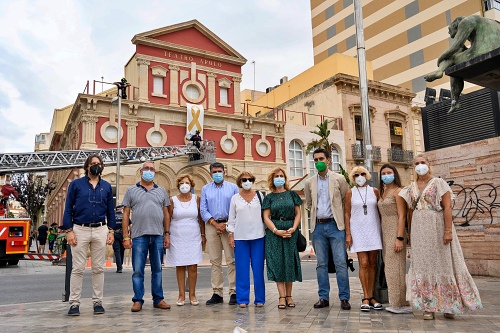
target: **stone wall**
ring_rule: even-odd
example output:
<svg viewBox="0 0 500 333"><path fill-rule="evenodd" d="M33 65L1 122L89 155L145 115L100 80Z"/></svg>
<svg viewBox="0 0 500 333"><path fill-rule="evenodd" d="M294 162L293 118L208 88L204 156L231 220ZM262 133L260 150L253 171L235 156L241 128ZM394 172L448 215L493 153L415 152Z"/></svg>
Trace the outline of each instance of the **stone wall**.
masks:
<svg viewBox="0 0 500 333"><path fill-rule="evenodd" d="M488 139L432 151L427 153L430 160L434 175L455 183L451 186L456 197L453 210L454 222L461 244L466 262L471 274L480 275L500 276L500 254L498 250L500 242L500 137Z"/></svg>

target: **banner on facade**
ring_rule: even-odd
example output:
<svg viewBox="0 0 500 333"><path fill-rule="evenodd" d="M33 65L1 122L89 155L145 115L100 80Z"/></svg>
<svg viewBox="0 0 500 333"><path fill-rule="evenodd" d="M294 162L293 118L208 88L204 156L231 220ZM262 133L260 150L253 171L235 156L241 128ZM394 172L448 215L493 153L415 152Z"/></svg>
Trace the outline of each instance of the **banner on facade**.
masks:
<svg viewBox="0 0 500 333"><path fill-rule="evenodd" d="M204 112L203 106L201 105L191 104L187 103L187 130L186 135L188 139L198 131L200 132L200 136L203 137Z"/></svg>

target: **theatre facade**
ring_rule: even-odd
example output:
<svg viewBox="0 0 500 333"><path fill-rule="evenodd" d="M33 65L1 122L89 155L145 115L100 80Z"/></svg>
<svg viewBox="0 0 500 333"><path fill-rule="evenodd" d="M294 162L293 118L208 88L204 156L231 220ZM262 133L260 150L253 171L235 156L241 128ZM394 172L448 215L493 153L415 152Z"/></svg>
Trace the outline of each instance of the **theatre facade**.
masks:
<svg viewBox="0 0 500 333"><path fill-rule="evenodd" d="M248 61L229 45L196 20L194 20L134 35L132 42L137 47L124 68L124 76L131 85L127 90L127 98L121 101L121 124L117 123L118 107L111 101L116 95L116 88L97 95L88 89L77 96L73 105L55 110L51 130L48 136L50 150L84 150L117 148L118 125L121 127L120 147L153 147L185 145L188 141L187 128L200 129L203 139L214 141L217 161L224 163L228 180L234 183L240 171L249 170L257 176L256 189L267 190L266 178L271 169L277 166L285 167L284 132L284 122L271 119L256 119L245 114L240 100L241 67ZM180 156L155 162L157 171L155 182L164 187L173 195L177 194L176 179L181 173L193 174L196 183L195 193L199 195L203 185L212 181L208 168L208 163L193 163L188 161L188 156ZM62 219L67 188L72 180L82 176L83 168L50 172L49 178L57 181L57 188L46 201L46 220L61 223ZM119 203L128 187L140 180L139 165L122 165L120 169ZM105 167L102 177L112 184L116 182L116 167Z"/></svg>

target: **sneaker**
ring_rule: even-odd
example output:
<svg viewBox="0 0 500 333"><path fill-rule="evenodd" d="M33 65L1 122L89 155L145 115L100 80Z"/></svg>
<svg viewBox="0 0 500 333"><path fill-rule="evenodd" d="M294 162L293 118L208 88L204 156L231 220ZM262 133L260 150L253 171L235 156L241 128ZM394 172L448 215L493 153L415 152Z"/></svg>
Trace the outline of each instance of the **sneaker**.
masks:
<svg viewBox="0 0 500 333"><path fill-rule="evenodd" d="M94 302L93 308L94 310L94 314L104 314L105 312L105 311L103 307L101 302Z"/></svg>
<svg viewBox="0 0 500 333"><path fill-rule="evenodd" d="M224 302L223 301L223 297L220 296L214 293L211 298L207 302L206 300L206 305L212 305L220 303Z"/></svg>
<svg viewBox="0 0 500 333"><path fill-rule="evenodd" d="M384 308L389 312L397 314L406 314L413 313L411 306L402 306L400 307L390 307Z"/></svg>
<svg viewBox="0 0 500 333"><path fill-rule="evenodd" d="M229 305L236 305L237 303L236 298L236 294L233 294L230 296Z"/></svg>
<svg viewBox="0 0 500 333"><path fill-rule="evenodd" d="M80 316L79 305L72 305L69 310L68 312L68 316L79 316L79 314Z"/></svg>

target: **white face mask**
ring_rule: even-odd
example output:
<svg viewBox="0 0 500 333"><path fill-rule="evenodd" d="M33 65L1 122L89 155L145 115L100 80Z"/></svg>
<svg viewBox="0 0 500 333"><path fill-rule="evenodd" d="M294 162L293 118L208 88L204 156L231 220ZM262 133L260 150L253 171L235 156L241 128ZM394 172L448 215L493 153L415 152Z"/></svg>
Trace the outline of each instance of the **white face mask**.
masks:
<svg viewBox="0 0 500 333"><path fill-rule="evenodd" d="M253 182L246 181L248 182L242 182L242 188L246 190L250 190L252 188L253 184Z"/></svg>
<svg viewBox="0 0 500 333"><path fill-rule="evenodd" d="M365 177L360 175L361 176L356 177L355 181L358 186L362 186L366 183L366 179Z"/></svg>
<svg viewBox="0 0 500 333"><path fill-rule="evenodd" d="M181 184L179 188L180 192L184 194L188 193L191 189L191 186L187 184Z"/></svg>
<svg viewBox="0 0 500 333"><path fill-rule="evenodd" d="M429 169L429 167L425 164L417 164L419 165L415 166L415 170L418 175L422 176L428 173Z"/></svg>

